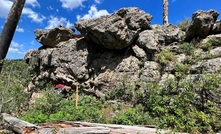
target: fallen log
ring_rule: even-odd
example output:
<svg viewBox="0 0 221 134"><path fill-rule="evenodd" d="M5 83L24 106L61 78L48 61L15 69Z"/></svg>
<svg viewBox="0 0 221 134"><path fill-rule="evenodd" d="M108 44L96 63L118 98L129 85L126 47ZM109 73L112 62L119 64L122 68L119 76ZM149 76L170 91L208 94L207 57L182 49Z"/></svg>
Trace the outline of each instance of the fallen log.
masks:
<svg viewBox="0 0 221 134"><path fill-rule="evenodd" d="M5 121L8 125L7 124L8 128L9 129L19 134L24 134L24 132L25 128L35 129L33 130L37 129L37 126L28 122L21 120L8 114L4 113L2 113L3 121Z"/></svg>
<svg viewBox="0 0 221 134"><path fill-rule="evenodd" d="M1 115L3 116L3 120L8 124L8 129L9 129L19 134L57 134L63 133L68 134L85 134L89 133L98 134L108 134L110 133L110 129L103 127L82 127L74 125L71 126L64 122L65 123L57 123L51 124L53 123L48 123L48 125L43 125L37 126L28 122L21 120L8 114L4 113ZM62 126L64 128L61 128ZM59 127L60 125L61 127Z"/></svg>
<svg viewBox="0 0 221 134"><path fill-rule="evenodd" d="M138 134L136 133L143 134L149 134L162 133L166 133L170 132L166 130L160 130L155 128L151 128L139 126L118 125L114 124L102 124L96 123L80 122L64 121L53 123L45 123L37 125L32 124L28 122L24 121L5 113L3 113L3 120L7 123L9 127L8 128L15 132L19 134L64 134L62 133L69 134L119 134Z"/></svg>

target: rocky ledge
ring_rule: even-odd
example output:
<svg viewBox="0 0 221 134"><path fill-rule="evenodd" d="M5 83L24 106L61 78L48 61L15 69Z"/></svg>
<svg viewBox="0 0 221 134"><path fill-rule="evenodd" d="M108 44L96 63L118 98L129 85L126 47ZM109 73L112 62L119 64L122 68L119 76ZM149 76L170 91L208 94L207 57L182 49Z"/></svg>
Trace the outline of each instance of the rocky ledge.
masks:
<svg viewBox="0 0 221 134"><path fill-rule="evenodd" d="M82 20L75 23L76 29L80 31L81 35L76 35L73 30L61 26L48 30L35 30L36 39L44 45L37 50L30 51L26 54L25 59L29 64L35 74L27 90L31 91L38 86L41 81L55 83L64 83L74 88L77 84L81 84L80 89L97 96L101 96L106 92L115 88L126 80L135 88L137 82L162 82L169 77L175 80L179 78L173 73L177 64L188 64L188 77L193 76L200 75L200 70L210 73L214 73L218 72L221 62L221 46L220 42L221 38L221 24L217 18L219 13L213 10L205 11L198 11L193 14L191 23L187 29L187 31L183 31L178 27L172 24L163 26L159 25L150 25L152 17L150 14L136 8L123 8L113 14L90 20ZM194 55L203 54L199 61L189 62L189 58L190 53L181 51L181 46L185 43L194 44ZM159 55L166 50L173 53L174 59L171 56L168 61L164 62L159 59ZM214 39L218 42L210 44L210 49L206 49L206 44L210 43L210 38ZM146 89L145 84L142 88Z"/></svg>

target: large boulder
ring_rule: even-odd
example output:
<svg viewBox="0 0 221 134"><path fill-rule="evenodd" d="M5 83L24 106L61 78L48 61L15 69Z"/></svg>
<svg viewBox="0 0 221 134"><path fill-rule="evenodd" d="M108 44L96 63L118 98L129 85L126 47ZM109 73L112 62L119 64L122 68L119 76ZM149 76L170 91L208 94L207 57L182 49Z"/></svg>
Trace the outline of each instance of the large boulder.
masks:
<svg viewBox="0 0 221 134"><path fill-rule="evenodd" d="M211 30L210 34L221 34L221 20L220 20L216 22L213 26Z"/></svg>
<svg viewBox="0 0 221 134"><path fill-rule="evenodd" d="M138 38L137 41L138 46L145 49L146 51L150 53L155 53L153 52L159 51L162 46L168 45L174 42L181 42L185 34L181 29L175 26L170 24L171 25L166 25L162 26L158 25L154 25L152 26L152 30L147 30L143 31L140 33Z"/></svg>
<svg viewBox="0 0 221 134"><path fill-rule="evenodd" d="M219 14L218 12L214 10L210 10L206 11L199 10L193 14L192 17L192 21L186 32L186 40L189 41L194 38L197 37L203 38L207 36L210 32L213 26L213 25L216 21Z"/></svg>
<svg viewBox="0 0 221 134"><path fill-rule="evenodd" d="M151 53L156 51L159 50L159 42L158 38L155 34L153 30L146 30L140 33L138 38L137 41L138 46L145 49L146 51Z"/></svg>
<svg viewBox="0 0 221 134"><path fill-rule="evenodd" d="M35 36L36 40L42 44L43 46L48 47L54 47L59 43L63 41L66 41L72 38L74 38L75 32L74 34L74 29L70 29L60 25L61 26L56 27L52 29L43 30L39 29L35 30Z"/></svg>
<svg viewBox="0 0 221 134"><path fill-rule="evenodd" d="M155 34L158 38L159 43L162 45L169 45L174 42L181 42L184 38L185 34L186 33L182 31L181 28L178 27L174 25L170 24L168 25L162 25L164 26L155 25L151 26L153 27L153 30Z"/></svg>
<svg viewBox="0 0 221 134"><path fill-rule="evenodd" d="M104 48L113 49L122 49L127 47L130 46L137 37L140 32L147 29L150 29L150 24L152 17L152 16L137 8L123 8L118 11L114 13L111 15L103 16L99 18L91 20L81 20L75 24L76 29L82 33L87 39L92 41L104 47Z"/></svg>

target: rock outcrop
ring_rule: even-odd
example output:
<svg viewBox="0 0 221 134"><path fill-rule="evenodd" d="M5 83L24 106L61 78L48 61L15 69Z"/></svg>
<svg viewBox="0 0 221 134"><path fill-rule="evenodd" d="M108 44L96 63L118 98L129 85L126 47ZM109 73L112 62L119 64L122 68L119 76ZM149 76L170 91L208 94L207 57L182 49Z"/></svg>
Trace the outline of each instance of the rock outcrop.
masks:
<svg viewBox="0 0 221 134"><path fill-rule="evenodd" d="M211 31L211 30L219 15L218 11L212 10L205 11L200 10L196 12L192 15L192 21L190 25L187 30L186 35L186 40L189 41L194 38L197 37L205 38Z"/></svg>
<svg viewBox="0 0 221 134"><path fill-rule="evenodd" d="M150 29L150 24L152 17L152 16L148 14L143 11L136 8L123 8L111 15L104 16L96 19L90 20L82 20L76 23L75 24L76 29L80 31L85 37L87 39L108 49L122 49L127 47L132 44L142 30Z"/></svg>
<svg viewBox="0 0 221 134"><path fill-rule="evenodd" d="M217 34L221 33L221 20L220 20L216 22L215 22L211 30L210 34Z"/></svg>
<svg viewBox="0 0 221 134"><path fill-rule="evenodd" d="M74 37L75 33L74 29L69 29L65 27L60 25L60 26L57 27L52 29L44 30L39 30L41 29L35 30L35 32L36 40L42 44L43 46L48 47L55 47L58 43L62 41L66 41Z"/></svg>
<svg viewBox="0 0 221 134"><path fill-rule="evenodd" d="M101 96L106 92L115 88L119 85L125 84L125 80L129 83L131 88L137 88L137 82L142 89L147 89L146 82L156 82L165 83L165 78L171 78L175 81L182 78L177 71L181 70L191 75L203 73L202 71L209 73L216 73L219 71L221 54L220 27L220 21L216 21L219 12L213 10L205 11L198 11L193 14L193 19L186 33L179 28L173 25L167 25L163 26L157 25L150 26L152 16L136 8L123 8L115 13L92 20L82 20L74 24L84 37L76 38L73 31L67 28L61 27L48 30L38 30L35 32L37 40L44 46L38 49L27 53L25 58L32 66L36 74L29 86L28 90L32 90L41 81L50 81L53 83L64 83L74 88L78 84L82 85L79 87L86 92L95 94L97 96ZM205 38L205 39L191 46L191 43L194 43L194 38ZM184 43L185 37L190 42ZM216 35L211 35L217 33Z"/></svg>
<svg viewBox="0 0 221 134"><path fill-rule="evenodd" d="M181 42L183 39L185 35L185 33L179 28L175 26L170 24L170 25L161 26L159 25L154 25L152 26L152 30L145 30L140 33L138 38L137 41L138 46L145 49L146 51L150 53L155 53L153 52L159 51L162 46L170 45L172 43L177 42Z"/></svg>

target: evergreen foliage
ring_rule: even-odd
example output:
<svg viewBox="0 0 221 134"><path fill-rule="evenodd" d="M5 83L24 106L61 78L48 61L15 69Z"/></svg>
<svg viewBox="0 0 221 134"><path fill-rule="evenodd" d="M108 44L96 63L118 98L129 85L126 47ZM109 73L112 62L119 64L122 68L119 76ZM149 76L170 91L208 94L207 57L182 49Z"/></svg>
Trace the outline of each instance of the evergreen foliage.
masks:
<svg viewBox="0 0 221 134"><path fill-rule="evenodd" d="M27 64L22 60L18 59L20 60L5 60L5 62L2 71L0 75L0 104L3 104L1 111L2 112L12 113L17 114L22 107L27 98L28 94L24 92L25 88L27 87L29 82L31 79L31 77L30 77Z"/></svg>

